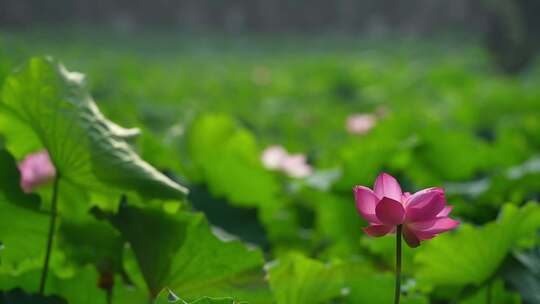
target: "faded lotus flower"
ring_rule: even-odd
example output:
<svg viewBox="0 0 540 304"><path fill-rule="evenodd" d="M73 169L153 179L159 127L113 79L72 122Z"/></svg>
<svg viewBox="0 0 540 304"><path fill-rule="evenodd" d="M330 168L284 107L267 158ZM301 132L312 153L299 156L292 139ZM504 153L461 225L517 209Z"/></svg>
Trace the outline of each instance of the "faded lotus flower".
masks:
<svg viewBox="0 0 540 304"><path fill-rule="evenodd" d="M363 186L355 186L353 190L357 209L361 216L371 224L363 230L372 237L378 237L395 232L397 225L402 225L403 237L410 247L418 247L421 241L432 239L437 235L457 227L460 223L448 217L452 209L452 205L447 207L443 189L434 187L425 189L412 194L407 192L403 193L395 178L388 174L382 173L377 177L373 190Z"/></svg>
<svg viewBox="0 0 540 304"><path fill-rule="evenodd" d="M268 147L263 151L261 159L264 166L268 169L275 170L279 169L284 161L288 156L287 152L282 146L276 145Z"/></svg>
<svg viewBox="0 0 540 304"><path fill-rule="evenodd" d="M313 174L313 169L307 162L305 154L289 154L282 146L274 145L265 149L262 154L261 159L264 166L268 169L282 172L291 177L298 178L303 178Z"/></svg>
<svg viewBox="0 0 540 304"><path fill-rule="evenodd" d="M18 164L21 177L20 181L20 185L25 193L29 193L39 186L46 184L53 180L56 174L56 170L50 159L48 152L45 149L28 155Z"/></svg>
<svg viewBox="0 0 540 304"><path fill-rule="evenodd" d="M312 167L307 163L306 156L302 154L294 154L290 155L284 159L281 165L282 170L289 176L296 178L301 178L309 176L313 173Z"/></svg>
<svg viewBox="0 0 540 304"><path fill-rule="evenodd" d="M352 134L362 135L368 133L375 125L377 121L377 116L373 114L365 113L358 114L354 114L347 117L346 124L346 128L349 133Z"/></svg>

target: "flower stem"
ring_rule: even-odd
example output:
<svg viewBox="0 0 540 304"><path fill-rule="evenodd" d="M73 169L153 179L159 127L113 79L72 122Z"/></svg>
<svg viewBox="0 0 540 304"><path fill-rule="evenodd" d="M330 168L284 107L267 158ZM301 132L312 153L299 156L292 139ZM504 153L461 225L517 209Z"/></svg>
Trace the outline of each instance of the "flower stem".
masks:
<svg viewBox="0 0 540 304"><path fill-rule="evenodd" d="M399 304L400 302L401 286L401 267L402 245L402 225L398 225L396 231L396 272L395 287L394 304Z"/></svg>
<svg viewBox="0 0 540 304"><path fill-rule="evenodd" d="M39 290L39 294L43 296L45 287L49 265L49 262L52 249L54 235L56 223L57 211L57 202L59 183L60 176L61 175L57 174L54 180L52 196L51 203L50 217L50 221L45 258L41 276Z"/></svg>

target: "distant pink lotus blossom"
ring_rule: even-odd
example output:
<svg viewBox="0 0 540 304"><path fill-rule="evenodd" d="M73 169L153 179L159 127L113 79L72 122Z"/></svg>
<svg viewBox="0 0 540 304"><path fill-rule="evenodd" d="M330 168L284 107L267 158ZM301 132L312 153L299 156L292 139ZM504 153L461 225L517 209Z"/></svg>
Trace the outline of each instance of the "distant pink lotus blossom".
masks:
<svg viewBox="0 0 540 304"><path fill-rule="evenodd" d="M50 159L48 152L43 150L38 152L27 155L18 165L21 177L20 181L20 185L24 192L29 193L39 186L46 184L52 181L56 174L56 170Z"/></svg>
<svg viewBox="0 0 540 304"><path fill-rule="evenodd" d="M255 84L259 86L263 86L271 83L272 76L271 78L271 72L267 67L263 66L258 66L253 70L252 75L252 79Z"/></svg>
<svg viewBox="0 0 540 304"><path fill-rule="evenodd" d="M280 171L291 177L298 178L303 178L313 174L313 168L307 163L306 156L302 154L289 154L282 146L274 145L267 148L263 151L261 159L265 167L271 170Z"/></svg>
<svg viewBox="0 0 540 304"><path fill-rule="evenodd" d="M309 176L313 173L312 167L308 164L306 160L306 156L302 154L294 154L290 155L283 160L281 167L286 174L292 177L297 178L301 178Z"/></svg>
<svg viewBox="0 0 540 304"><path fill-rule="evenodd" d="M377 116L373 114L365 113L358 114L354 114L347 117L346 124L346 128L349 133L353 134L362 135L368 133L376 124L377 120Z"/></svg>
<svg viewBox="0 0 540 304"><path fill-rule="evenodd" d="M403 193L399 184L393 176L383 173L377 177L373 190L363 186L354 186L354 192L357 210L364 219L371 225L363 229L367 234L373 237L378 237L395 232L397 225L402 225L404 239L410 247L418 247L421 241L432 239L437 235L457 227L460 223L448 217L453 206L447 206L443 188L428 188L412 194L407 192Z"/></svg>
<svg viewBox="0 0 540 304"><path fill-rule="evenodd" d="M273 145L268 147L263 151L261 159L264 165L267 169L276 170L281 168L282 164L288 156L287 151L281 146L277 145Z"/></svg>

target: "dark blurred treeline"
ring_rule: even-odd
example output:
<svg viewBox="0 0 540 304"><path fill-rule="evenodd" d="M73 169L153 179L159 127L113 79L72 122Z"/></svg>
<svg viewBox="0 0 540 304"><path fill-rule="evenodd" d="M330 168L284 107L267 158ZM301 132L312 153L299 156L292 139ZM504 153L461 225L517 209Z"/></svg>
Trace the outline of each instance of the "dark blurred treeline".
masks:
<svg viewBox="0 0 540 304"><path fill-rule="evenodd" d="M488 48L491 52L496 63L501 67L503 71L509 74L515 74L523 70L536 56L540 47L540 0L484 0L485 2L483 9L486 13L487 19L485 30L486 43Z"/></svg>
<svg viewBox="0 0 540 304"><path fill-rule="evenodd" d="M0 24L17 26L34 24L69 23L109 24L115 26L134 27L150 25L178 26L191 30L268 31L305 31L338 30L354 31L365 30L396 29L407 31L429 32L438 29L456 26L478 26L483 22L474 16L478 14L477 1L463 0L409 0L405 1L385 0L157 0L153 1L133 0L0 0Z"/></svg>
<svg viewBox="0 0 540 304"><path fill-rule="evenodd" d="M187 31L250 32L310 32L333 31L371 33L389 32L412 33L421 35L455 31L483 35L495 61L506 73L516 73L526 67L536 55L540 44L540 0L329 0L124 0L0 0L0 27L21 28L43 25L91 25L108 26L123 30L137 30L147 27L163 27Z"/></svg>

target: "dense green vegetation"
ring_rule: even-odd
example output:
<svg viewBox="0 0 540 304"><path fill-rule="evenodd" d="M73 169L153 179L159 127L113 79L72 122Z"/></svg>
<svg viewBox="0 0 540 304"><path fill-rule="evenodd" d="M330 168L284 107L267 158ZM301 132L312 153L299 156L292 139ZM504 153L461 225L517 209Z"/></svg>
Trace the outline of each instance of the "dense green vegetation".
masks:
<svg viewBox="0 0 540 304"><path fill-rule="evenodd" d="M349 37L254 37L186 36L146 33L126 36L112 33L59 31L44 34L25 32L0 34L0 63L1 95L0 133L3 138L0 162L0 291L0 303L64 303L117 303L175 302L176 296L191 303L267 303L290 304L337 303L391 303L393 295L394 238L368 238L360 229L367 224L357 215L351 190L357 184L371 186L379 171L392 172L410 192L432 186L444 186L454 217L463 222L459 229L404 251L404 303L507 303L538 303L540 296L539 249L540 199L540 68L534 66L522 76L512 78L499 74L482 48L472 41L453 39L364 39ZM51 207L52 184L31 195L20 191L16 162L44 147L61 174L58 197L58 224L45 292L47 299L36 296L44 257ZM266 147L278 144L295 153L305 153L315 172L307 178L294 178L264 168L260 155ZM364 135L349 134L344 126L348 116L355 113L378 113L376 126ZM70 71L86 73L86 85L59 68L56 61L33 56L51 55ZM111 121L124 127L139 128L141 132L111 126ZM99 110L86 98L91 94Z"/></svg>

